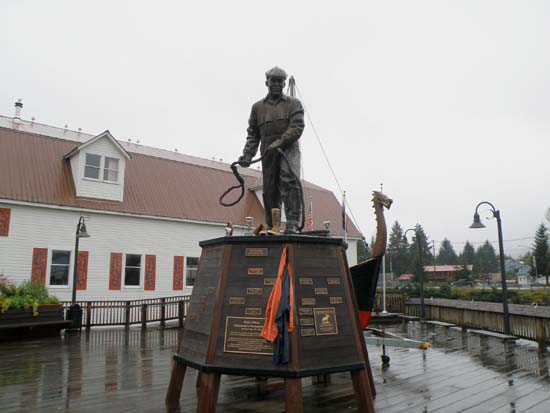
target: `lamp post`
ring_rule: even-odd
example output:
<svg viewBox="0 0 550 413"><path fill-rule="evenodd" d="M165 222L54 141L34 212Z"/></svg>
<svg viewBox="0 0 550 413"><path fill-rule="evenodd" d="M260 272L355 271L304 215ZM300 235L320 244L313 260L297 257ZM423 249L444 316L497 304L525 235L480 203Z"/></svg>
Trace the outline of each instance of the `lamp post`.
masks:
<svg viewBox="0 0 550 413"><path fill-rule="evenodd" d="M403 242L407 244L407 240L406 236L409 231L414 231L415 235L417 247L418 261L420 273L420 292L421 314L421 320L425 320L425 311L424 288L424 274L422 262L420 242L417 229L415 228L410 228L405 231L403 237Z"/></svg>
<svg viewBox="0 0 550 413"><path fill-rule="evenodd" d="M71 301L71 305L67 313L67 319L72 321L71 329L80 329L82 325L82 310L80 306L76 303L76 294L78 270L78 259L79 239L82 238L90 237L86 229L84 216L80 216L78 224L77 224L75 240L75 254L73 274L72 297Z"/></svg>
<svg viewBox="0 0 550 413"><path fill-rule="evenodd" d="M510 336L510 323L508 303L507 283L506 282L504 257L503 242L501 219L500 216L500 211L495 208L490 202L482 201L476 206L474 214L474 220L469 228L485 228L485 225L480 221L480 217L478 213L478 209L481 205L485 204L491 207L491 211L497 222L499 248L500 264L501 280L503 300L504 333Z"/></svg>

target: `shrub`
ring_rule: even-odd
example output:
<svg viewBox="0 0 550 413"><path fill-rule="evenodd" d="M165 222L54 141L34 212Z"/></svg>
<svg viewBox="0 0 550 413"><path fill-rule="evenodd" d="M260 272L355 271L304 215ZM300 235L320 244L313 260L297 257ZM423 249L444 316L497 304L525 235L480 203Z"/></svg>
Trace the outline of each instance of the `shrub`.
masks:
<svg viewBox="0 0 550 413"><path fill-rule="evenodd" d="M502 303L502 291L494 287L481 289L465 288L452 288L448 285L444 285L439 288L425 288L425 297L441 298L445 298L469 301L495 302ZM529 305L533 304L550 306L550 290L517 290L508 290L508 301L512 304L518 304ZM410 297L420 297L419 285L411 284L402 288L407 292Z"/></svg>
<svg viewBox="0 0 550 413"><path fill-rule="evenodd" d="M50 296L45 286L39 283L27 281L18 286L8 281L6 277L2 276L0 278L0 312L4 313L10 308L20 309L21 308L33 308L33 315L38 315L37 310L38 306L44 304L59 304L59 300L54 296Z"/></svg>

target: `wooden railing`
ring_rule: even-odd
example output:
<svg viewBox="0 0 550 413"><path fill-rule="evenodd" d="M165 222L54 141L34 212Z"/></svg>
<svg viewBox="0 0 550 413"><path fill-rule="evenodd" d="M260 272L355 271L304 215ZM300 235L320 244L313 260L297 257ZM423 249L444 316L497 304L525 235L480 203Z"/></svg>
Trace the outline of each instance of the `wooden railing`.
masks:
<svg viewBox="0 0 550 413"><path fill-rule="evenodd" d="M405 313L405 306L407 299L407 293L403 292L386 292L386 311L393 313ZM377 289L373 311L376 312L382 312L382 291Z"/></svg>
<svg viewBox="0 0 550 413"><path fill-rule="evenodd" d="M482 302L442 299L425 299L426 319L453 323L465 327L486 330L504 334L504 322L502 304L498 303ZM537 307L525 305L509 304L510 320L510 334L517 337L535 341L539 344L539 348L544 349L550 342L550 307L541 306ZM407 301L405 314L419 317L421 313L420 299L412 298Z"/></svg>
<svg viewBox="0 0 550 413"><path fill-rule="evenodd" d="M183 322L187 314L188 310L190 296L179 296L137 300L127 301L77 301L83 311L82 324L88 331L91 327L100 326L112 326L123 325L127 327L134 324L141 324L142 329L146 329L147 323L152 322L160 322L161 326L164 326L165 322L171 320L179 320L180 326L183 326ZM64 309L67 309L71 306L71 302L63 302Z"/></svg>

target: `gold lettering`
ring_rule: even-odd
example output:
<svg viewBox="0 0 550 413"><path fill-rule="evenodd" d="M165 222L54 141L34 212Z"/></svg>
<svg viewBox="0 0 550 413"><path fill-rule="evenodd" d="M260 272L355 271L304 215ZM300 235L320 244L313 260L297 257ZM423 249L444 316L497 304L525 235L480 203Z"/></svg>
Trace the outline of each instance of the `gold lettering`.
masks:
<svg viewBox="0 0 550 413"><path fill-rule="evenodd" d="M250 257L263 257L268 256L268 249L266 248L246 248L245 252L245 256Z"/></svg>

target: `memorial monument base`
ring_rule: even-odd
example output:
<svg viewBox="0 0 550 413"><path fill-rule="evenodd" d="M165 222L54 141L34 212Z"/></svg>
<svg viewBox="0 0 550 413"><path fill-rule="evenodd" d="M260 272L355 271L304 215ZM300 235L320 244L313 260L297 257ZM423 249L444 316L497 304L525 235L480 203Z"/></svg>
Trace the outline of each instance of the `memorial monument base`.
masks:
<svg viewBox="0 0 550 413"><path fill-rule="evenodd" d="M362 330L359 323L356 301L345 254L345 245L342 239L295 235L260 237L227 237L201 242L202 252L180 347L174 359L166 400L168 406L178 406L187 365L199 371L199 395L197 412L215 412L221 374L241 375L259 377L280 377L285 379L285 405L288 412L302 412L301 378L345 371L350 371L360 411L373 412L374 386ZM259 336L264 324L267 303L277 276L282 252L287 247L287 261L293 270L295 328L290 334L290 363L275 365L273 361L273 345Z"/></svg>

